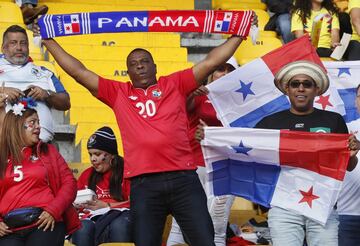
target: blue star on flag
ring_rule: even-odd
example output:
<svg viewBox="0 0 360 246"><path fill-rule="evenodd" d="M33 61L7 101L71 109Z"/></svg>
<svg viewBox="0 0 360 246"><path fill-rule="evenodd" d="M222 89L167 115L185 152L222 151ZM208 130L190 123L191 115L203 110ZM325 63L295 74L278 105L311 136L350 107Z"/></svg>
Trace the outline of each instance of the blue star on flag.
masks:
<svg viewBox="0 0 360 246"><path fill-rule="evenodd" d="M338 77L341 77L339 76L343 74L343 73L347 74L351 76L350 69L351 68L339 68Z"/></svg>
<svg viewBox="0 0 360 246"><path fill-rule="evenodd" d="M248 153L251 149L252 151L252 148L245 147L242 141L241 141L239 145L240 146L230 146L237 152L235 153L239 153L243 154L248 155Z"/></svg>
<svg viewBox="0 0 360 246"><path fill-rule="evenodd" d="M248 82L250 83L246 84L242 81L240 79L240 82L241 88L235 91L235 92L239 92L243 94L243 98L244 102L246 98L249 94L251 95L255 95L255 93L251 90L251 86L253 82Z"/></svg>

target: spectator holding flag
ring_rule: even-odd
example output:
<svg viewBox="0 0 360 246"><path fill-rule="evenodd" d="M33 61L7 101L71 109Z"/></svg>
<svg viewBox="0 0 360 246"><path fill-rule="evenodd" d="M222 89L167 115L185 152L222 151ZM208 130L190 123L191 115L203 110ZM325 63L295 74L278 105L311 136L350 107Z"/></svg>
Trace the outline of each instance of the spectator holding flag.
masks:
<svg viewBox="0 0 360 246"><path fill-rule="evenodd" d="M220 65L230 58L242 41L241 37L233 36L224 43L215 48L200 62L191 68L156 79L157 68L151 53L146 50L138 48L131 51L126 60L129 77L132 82L121 83L103 78L89 70L78 60L63 50L55 40L47 39L42 42L62 68L79 83L88 89L93 95L113 109L119 125L124 145L124 177L131 179L130 203L132 219L134 223L134 241L137 246L151 245L152 246L161 245L161 239L167 215L172 214L176 219L191 245L214 245L214 228L207 207L206 195L195 171L196 167L193 158L188 136L188 121L186 113L186 98ZM34 26L34 35L40 35L39 26ZM253 16L253 24L258 19Z"/></svg>
<svg viewBox="0 0 360 246"><path fill-rule="evenodd" d="M200 119L209 126L222 126L221 122L217 118L215 110L206 95L208 91L205 86L201 86L189 96L187 100L187 111L189 119L189 137L194 156L195 163L198 165L197 171L200 180L208 197L208 208L214 225L215 235L215 243L217 246L226 245L226 235L229 213L235 197L231 195L217 196L218 197L209 196L206 186L206 169L200 144L195 138L195 133ZM238 64L235 58L231 57L227 62L219 66L208 78L205 84L209 84L238 68ZM167 243L168 246L185 243L181 230L175 219L173 219L172 226Z"/></svg>
<svg viewBox="0 0 360 246"><path fill-rule="evenodd" d="M275 84L277 88L289 97L291 105L290 110L284 110L266 117L256 124L256 128L273 129L287 129L295 131L323 132L332 133L349 133L344 120L340 114L328 111L316 109L313 105L315 97L321 95L328 89L329 83L329 79L323 68L314 63L306 61L298 61L290 63L279 70L275 76ZM278 207L274 207L269 210L268 221L272 240L274 246L281 246L285 245L302 246L305 238L308 246L321 245L338 245L338 216L335 208L324 226L314 221L303 216ZM353 170L357 163L356 155L359 149L359 145L357 140L353 134L349 138L350 159L348 166L348 170Z"/></svg>
<svg viewBox="0 0 360 246"><path fill-rule="evenodd" d="M332 0L295 0L292 14L291 25L291 30L297 39L307 33L315 39L319 39L316 45L318 55L321 57L330 57L332 51L335 47L340 45L340 29L338 15L338 9ZM313 33L313 30L320 32L318 33ZM321 25L317 27L316 23ZM315 40L312 40L314 45Z"/></svg>
<svg viewBox="0 0 360 246"><path fill-rule="evenodd" d="M341 192L340 193L337 205L337 210L339 214L339 246L355 245L359 244L360 240L360 175L360 165L357 165L354 170L350 172L346 172ZM351 131L352 129L358 138L360 134L358 127L358 123L357 119L354 123L350 122L348 126ZM360 84L356 89L355 105L359 113L360 111Z"/></svg>
<svg viewBox="0 0 360 246"><path fill-rule="evenodd" d="M296 61L283 66L275 75L275 84L278 89L289 97L291 105L289 109L275 113L264 118L257 123L256 128L271 129L286 129L292 131L302 131L326 133L349 133L344 120L340 114L328 111L316 109L313 105L315 97L321 95L328 89L329 83L329 79L324 69L317 64L307 61ZM286 245L297 246L303 246L304 238L309 246L322 245L333 246L338 245L338 226L339 222L337 213L335 209L333 210L324 226L317 222L297 213L283 209L279 207L272 207L269 211L268 220L272 241L274 246L282 246ZM355 136L351 135L348 140L348 145L350 152L350 157L347 170L349 171L353 170L357 164L357 159L356 155L359 151L360 145ZM199 126L196 132L196 137L200 142L204 137L203 124Z"/></svg>

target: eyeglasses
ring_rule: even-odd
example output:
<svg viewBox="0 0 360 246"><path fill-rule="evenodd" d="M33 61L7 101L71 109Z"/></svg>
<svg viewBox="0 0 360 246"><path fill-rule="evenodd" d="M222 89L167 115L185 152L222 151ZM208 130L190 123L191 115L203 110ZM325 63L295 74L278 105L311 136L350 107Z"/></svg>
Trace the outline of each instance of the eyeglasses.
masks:
<svg viewBox="0 0 360 246"><path fill-rule="evenodd" d="M309 80L305 80L300 82L301 81L293 80L295 81L290 81L289 84L290 87L296 89L294 88L299 88L301 84L302 86L303 84L303 88L307 89L311 88L315 86L314 82Z"/></svg>

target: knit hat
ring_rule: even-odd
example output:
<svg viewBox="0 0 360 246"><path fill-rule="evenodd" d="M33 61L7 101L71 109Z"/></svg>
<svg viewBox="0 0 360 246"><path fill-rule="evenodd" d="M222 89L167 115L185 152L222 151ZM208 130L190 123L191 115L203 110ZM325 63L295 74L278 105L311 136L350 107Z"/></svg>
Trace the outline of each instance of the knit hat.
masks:
<svg viewBox="0 0 360 246"><path fill-rule="evenodd" d="M112 129L108 127L104 126L97 130L94 134L89 137L87 144L87 148L90 149L97 149L105 151L111 154L118 155L117 144L116 138Z"/></svg>
<svg viewBox="0 0 360 246"><path fill-rule="evenodd" d="M276 73L274 82L277 88L285 94L286 94L285 88L294 76L300 74L304 74L310 76L315 82L317 86L320 90L319 91L318 96L324 93L328 89L329 85L329 79L324 69L317 64L307 61L304 60L292 62L288 64L283 67Z"/></svg>

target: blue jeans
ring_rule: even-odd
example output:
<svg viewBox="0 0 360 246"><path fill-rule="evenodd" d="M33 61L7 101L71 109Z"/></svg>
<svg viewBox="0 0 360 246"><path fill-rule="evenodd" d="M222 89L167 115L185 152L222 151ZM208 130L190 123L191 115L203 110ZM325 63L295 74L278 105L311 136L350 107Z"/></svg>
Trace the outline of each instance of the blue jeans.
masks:
<svg viewBox="0 0 360 246"><path fill-rule="evenodd" d="M281 36L284 43L287 43L293 40L294 40L294 36L291 32L291 15L287 13L283 14L281 14L277 17L276 21L276 25L277 29Z"/></svg>
<svg viewBox="0 0 360 246"><path fill-rule="evenodd" d="M343 246L358 245L360 244L360 216L348 215L339 215L339 222L340 220L339 229L339 246Z"/></svg>
<svg viewBox="0 0 360 246"><path fill-rule="evenodd" d="M205 245L210 246L214 245L214 230L211 218L207 208L207 199L205 193L195 170L189 171L179 171L140 175L131 179L131 210L130 210L134 227L134 241L137 246L160 246L162 242L162 235L166 219L168 214L172 214L180 226L188 243L193 246L200 246Z"/></svg>
<svg viewBox="0 0 360 246"><path fill-rule="evenodd" d="M268 216L268 220L273 246L283 246L287 245L296 246L303 246L305 237L308 246L338 246L338 216L336 211L334 209L329 217L327 222L324 227L320 224L303 216L287 210L278 207L274 207L269 210Z"/></svg>
<svg viewBox="0 0 360 246"><path fill-rule="evenodd" d="M37 229L37 227L29 229L25 229L17 232L12 233L0 238L0 246L27 246L44 245L63 246L65 237L65 225L61 222L56 222L55 226L53 231L48 230L44 232L42 229Z"/></svg>
<svg viewBox="0 0 360 246"><path fill-rule="evenodd" d="M132 235L130 223L130 214L129 210L121 212L121 215L114 219L112 221L105 229L102 236L102 241L107 242L131 242ZM95 222L91 220L82 220L82 228L75 232L72 236L72 241L75 245L80 246L91 246L95 245Z"/></svg>

